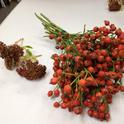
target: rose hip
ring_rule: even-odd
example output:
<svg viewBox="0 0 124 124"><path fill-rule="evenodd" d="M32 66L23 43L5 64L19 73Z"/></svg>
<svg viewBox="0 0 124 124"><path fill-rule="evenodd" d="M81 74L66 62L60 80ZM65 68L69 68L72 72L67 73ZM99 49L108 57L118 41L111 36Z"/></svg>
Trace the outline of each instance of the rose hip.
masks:
<svg viewBox="0 0 124 124"><path fill-rule="evenodd" d="M54 102L53 106L56 108L57 108L61 105L57 102Z"/></svg>
<svg viewBox="0 0 124 124"><path fill-rule="evenodd" d="M53 91L51 90L49 91L48 92L48 97L51 97L53 95Z"/></svg>

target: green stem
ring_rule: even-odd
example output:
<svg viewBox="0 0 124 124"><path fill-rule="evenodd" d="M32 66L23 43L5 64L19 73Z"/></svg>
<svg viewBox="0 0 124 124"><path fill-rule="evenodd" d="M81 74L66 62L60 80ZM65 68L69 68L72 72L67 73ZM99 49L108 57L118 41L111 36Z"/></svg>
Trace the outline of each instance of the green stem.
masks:
<svg viewBox="0 0 124 124"><path fill-rule="evenodd" d="M82 74L82 70L81 73L74 79L70 85L72 85Z"/></svg>
<svg viewBox="0 0 124 124"><path fill-rule="evenodd" d="M94 78L90 72L85 68L84 69L89 75L90 73L90 75L94 80Z"/></svg>

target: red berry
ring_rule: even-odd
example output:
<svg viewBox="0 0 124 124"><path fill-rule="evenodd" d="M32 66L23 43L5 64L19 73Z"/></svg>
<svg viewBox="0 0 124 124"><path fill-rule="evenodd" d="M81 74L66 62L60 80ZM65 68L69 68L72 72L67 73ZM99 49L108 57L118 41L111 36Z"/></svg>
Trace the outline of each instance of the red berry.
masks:
<svg viewBox="0 0 124 124"><path fill-rule="evenodd" d="M120 57L124 57L124 50L120 50L118 54L119 54Z"/></svg>
<svg viewBox="0 0 124 124"><path fill-rule="evenodd" d="M53 106L56 108L57 108L61 105L57 102L54 102Z"/></svg>
<svg viewBox="0 0 124 124"><path fill-rule="evenodd" d="M108 98L110 99L107 99L107 103L110 104L112 103L112 98Z"/></svg>
<svg viewBox="0 0 124 124"><path fill-rule="evenodd" d="M110 25L110 22L107 20L105 20L104 23L106 26Z"/></svg>
<svg viewBox="0 0 124 124"><path fill-rule="evenodd" d="M98 112L94 111L93 112L93 117L98 118Z"/></svg>
<svg viewBox="0 0 124 124"><path fill-rule="evenodd" d="M96 34L96 38L98 38L102 35L101 34L98 30L98 32L96 32L95 36Z"/></svg>
<svg viewBox="0 0 124 124"><path fill-rule="evenodd" d="M97 59L99 62L103 62L104 60L104 56L100 55L100 57L99 55Z"/></svg>
<svg viewBox="0 0 124 124"><path fill-rule="evenodd" d="M51 84L54 85L56 85L58 81L58 78L57 77L53 77L51 80Z"/></svg>
<svg viewBox="0 0 124 124"><path fill-rule="evenodd" d="M80 101L79 100L75 100L72 102L73 106L76 106L74 107L79 106L80 106Z"/></svg>
<svg viewBox="0 0 124 124"><path fill-rule="evenodd" d="M79 61L81 57L80 56L76 56L75 58L75 62L79 62Z"/></svg>
<svg viewBox="0 0 124 124"><path fill-rule="evenodd" d="M62 37L57 37L56 41L57 40L59 42L63 41L62 40Z"/></svg>
<svg viewBox="0 0 124 124"><path fill-rule="evenodd" d="M120 50L124 50L124 45L120 44L119 46L118 44L118 49ZM124 40L124 39L123 38L123 40Z"/></svg>
<svg viewBox="0 0 124 124"><path fill-rule="evenodd" d="M92 65L92 61L88 60L85 60L84 63L85 66L91 66Z"/></svg>
<svg viewBox="0 0 124 124"><path fill-rule="evenodd" d="M92 73L96 72L95 71L93 67L91 65L89 68L88 66L88 71Z"/></svg>
<svg viewBox="0 0 124 124"><path fill-rule="evenodd" d="M97 54L95 52L91 52L93 53L89 53L91 54L89 55L91 59L96 59L97 58Z"/></svg>
<svg viewBox="0 0 124 124"><path fill-rule="evenodd" d="M97 99L98 98L102 97L102 93L101 92L97 92L96 95Z"/></svg>
<svg viewBox="0 0 124 124"><path fill-rule="evenodd" d="M122 31L121 29L116 29L115 34L119 36L121 35Z"/></svg>
<svg viewBox="0 0 124 124"><path fill-rule="evenodd" d="M57 46L54 48L58 49L61 47Z"/></svg>
<svg viewBox="0 0 124 124"><path fill-rule="evenodd" d="M62 73L62 70L60 69L59 68L56 72L59 77Z"/></svg>
<svg viewBox="0 0 124 124"><path fill-rule="evenodd" d="M105 76L105 72L103 71L99 71L98 76L100 77L104 77Z"/></svg>
<svg viewBox="0 0 124 124"><path fill-rule="evenodd" d="M105 114L105 118L108 122L110 119L110 114L108 113Z"/></svg>
<svg viewBox="0 0 124 124"><path fill-rule="evenodd" d="M83 103L85 106L88 106L88 101L85 100Z"/></svg>
<svg viewBox="0 0 124 124"><path fill-rule="evenodd" d="M99 83L99 85L105 85L105 81L103 80L102 79Z"/></svg>
<svg viewBox="0 0 124 124"><path fill-rule="evenodd" d="M59 96L60 92L57 88L55 91L54 89L54 96L57 97Z"/></svg>
<svg viewBox="0 0 124 124"><path fill-rule="evenodd" d="M74 113L77 114L81 114L83 110L81 107L77 107L73 109Z"/></svg>
<svg viewBox="0 0 124 124"><path fill-rule="evenodd" d="M105 43L110 44L111 42L111 38L107 37L105 37L104 40Z"/></svg>
<svg viewBox="0 0 124 124"><path fill-rule="evenodd" d="M61 108L66 109L67 107L68 106L64 103L61 103Z"/></svg>
<svg viewBox="0 0 124 124"><path fill-rule="evenodd" d="M94 27L93 30L95 32L96 32L100 29L98 27Z"/></svg>
<svg viewBox="0 0 124 124"><path fill-rule="evenodd" d="M106 106L107 105L103 104L99 107L99 111L101 112L105 112L106 108Z"/></svg>
<svg viewBox="0 0 124 124"><path fill-rule="evenodd" d="M56 38L55 37L55 35L53 34L49 34L49 38L52 39Z"/></svg>
<svg viewBox="0 0 124 124"><path fill-rule="evenodd" d="M101 92L103 95L107 93L109 91L105 88L103 88L102 87Z"/></svg>
<svg viewBox="0 0 124 124"><path fill-rule="evenodd" d="M91 36L87 33L85 33L84 36L85 38L89 38Z"/></svg>
<svg viewBox="0 0 124 124"><path fill-rule="evenodd" d="M87 56L88 54L88 50L84 50L82 54L83 56Z"/></svg>
<svg viewBox="0 0 124 124"><path fill-rule="evenodd" d="M110 30L108 28L104 28L103 31L103 35L106 36L110 33Z"/></svg>
<svg viewBox="0 0 124 124"><path fill-rule="evenodd" d="M90 76L86 78L86 80L89 84L94 82L94 79Z"/></svg>
<svg viewBox="0 0 124 124"><path fill-rule="evenodd" d="M48 97L51 97L53 95L53 91L49 90L51 91L48 91L48 95L47 93Z"/></svg>
<svg viewBox="0 0 124 124"><path fill-rule="evenodd" d="M83 87L86 86L86 80L82 79L80 79L78 83L78 85Z"/></svg>
<svg viewBox="0 0 124 124"><path fill-rule="evenodd" d="M109 56L105 58L106 62L112 62L111 56L110 58Z"/></svg>
<svg viewBox="0 0 124 124"><path fill-rule="evenodd" d="M114 83L110 80L107 80L106 83L109 87L110 86Z"/></svg>
<svg viewBox="0 0 124 124"><path fill-rule="evenodd" d="M120 91L123 92L124 92L124 86L120 86Z"/></svg>
<svg viewBox="0 0 124 124"><path fill-rule="evenodd" d="M124 39L124 32L122 32L119 37L120 39Z"/></svg>
<svg viewBox="0 0 124 124"><path fill-rule="evenodd" d="M92 96L91 100L94 104L97 100L96 96Z"/></svg>
<svg viewBox="0 0 124 124"><path fill-rule="evenodd" d="M100 112L99 114L99 118L102 122L104 120L105 114L102 112Z"/></svg>
<svg viewBox="0 0 124 124"><path fill-rule="evenodd" d="M113 31L117 30L116 29L115 25L113 24L110 25L110 30Z"/></svg>
<svg viewBox="0 0 124 124"><path fill-rule="evenodd" d="M92 117L93 115L93 111L89 109L88 111L88 115Z"/></svg>
<svg viewBox="0 0 124 124"><path fill-rule="evenodd" d="M72 90L71 86L69 85L65 85L64 88L64 93L70 94Z"/></svg>
<svg viewBox="0 0 124 124"><path fill-rule="evenodd" d="M107 51L104 49L102 50L101 51L101 55L106 56L107 55Z"/></svg>
<svg viewBox="0 0 124 124"><path fill-rule="evenodd" d="M93 40L97 39L96 38L96 36L97 35L94 34L90 35L90 39Z"/></svg>

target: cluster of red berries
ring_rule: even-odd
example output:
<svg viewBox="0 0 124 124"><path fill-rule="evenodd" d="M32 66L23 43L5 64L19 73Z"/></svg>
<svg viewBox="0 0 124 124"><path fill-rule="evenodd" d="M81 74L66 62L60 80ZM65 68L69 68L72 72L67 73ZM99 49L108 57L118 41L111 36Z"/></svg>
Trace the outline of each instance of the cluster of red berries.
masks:
<svg viewBox="0 0 124 124"><path fill-rule="evenodd" d="M59 55L55 53L52 57L54 61L53 68L54 72L53 77L49 83L56 86L55 90L51 90L47 93L49 97L57 97L61 95L61 102L55 102L53 106L57 108L60 107L63 109L67 109L71 112L73 112L76 114L81 114L86 106L88 109L88 115L92 117L96 118L102 121L105 120L109 121L110 117L109 110L109 106L112 102L112 97L120 91L124 92L124 87L122 84L122 80L124 69L124 33L121 29L116 27L113 23L111 25L109 21L105 21L105 26L99 27L95 27L91 30L86 31L82 34L70 35L62 32L50 33L49 36L50 39L55 39L57 44L56 48L62 50L62 54Z"/></svg>
<svg viewBox="0 0 124 124"><path fill-rule="evenodd" d="M4 62L7 69L12 70L15 68L17 68L16 70L20 76L24 77L29 80L35 80L40 78L44 76L46 72L46 67L38 63L38 61L34 62L33 62L29 59L25 60L27 59L20 60L23 58L21 57L26 58L31 58L31 57L35 58L31 53L29 54L30 51L27 48L26 51L27 51L29 55L25 54L25 49L17 44L16 43L12 45L8 46L2 42L0 42L0 56L3 60L4 58Z"/></svg>

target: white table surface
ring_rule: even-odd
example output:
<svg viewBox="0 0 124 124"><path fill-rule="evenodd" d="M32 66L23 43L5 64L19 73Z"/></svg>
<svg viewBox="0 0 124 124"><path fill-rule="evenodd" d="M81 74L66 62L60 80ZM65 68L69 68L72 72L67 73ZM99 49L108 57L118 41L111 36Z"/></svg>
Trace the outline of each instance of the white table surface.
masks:
<svg viewBox="0 0 124 124"><path fill-rule="evenodd" d="M25 39L24 44L32 45L34 48L34 53L38 54L42 54L42 57L39 59L41 63L47 65L47 73L45 77L39 81L29 81L17 75L15 71L10 71L5 69L2 58L0 61L0 124L98 124L102 123L103 124L107 124L107 122L101 122L95 119L91 118L84 112L84 114L77 116L64 110L60 109L56 109L52 106L53 100L50 100L47 96L47 91L52 87L49 85L49 81L52 75L52 61L50 57L53 53L58 52L54 49L55 44L47 39L43 38L44 32L43 28L39 22L34 15L34 12L40 13L41 12L43 13L53 20L56 24L60 25L65 29L66 29L70 32L77 32L82 30L84 24L87 24L87 29L92 27L96 25L101 25L106 18L118 26L124 29L124 11L114 12L109 12L107 9L107 5L106 0L22 0L0 26L0 40L5 42L9 45L18 39L24 37ZM124 120L124 95L119 94L114 97L113 103L110 107L111 115L111 119L109 124L123 124Z"/></svg>

